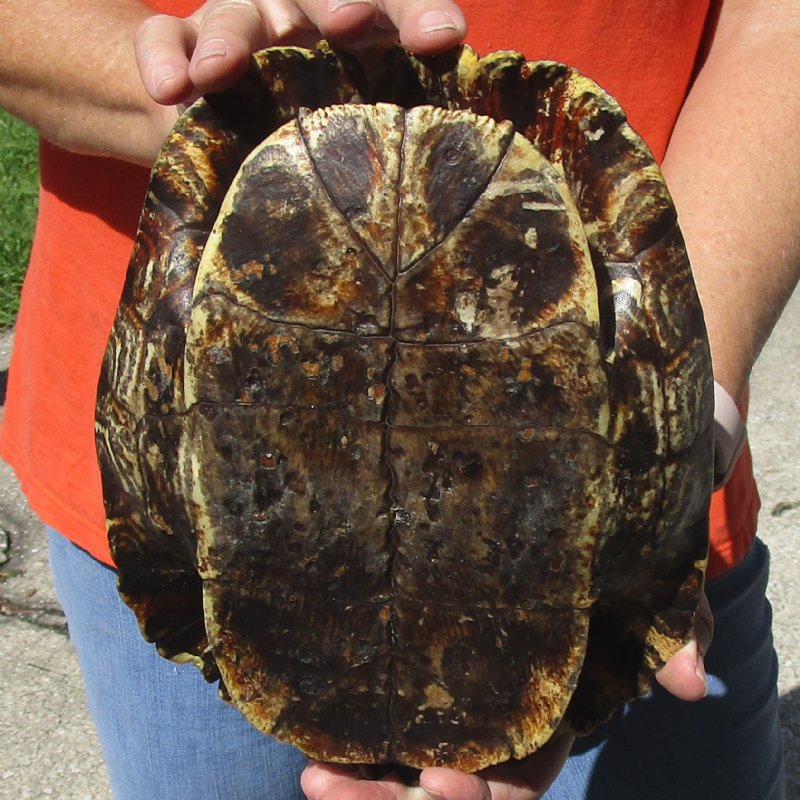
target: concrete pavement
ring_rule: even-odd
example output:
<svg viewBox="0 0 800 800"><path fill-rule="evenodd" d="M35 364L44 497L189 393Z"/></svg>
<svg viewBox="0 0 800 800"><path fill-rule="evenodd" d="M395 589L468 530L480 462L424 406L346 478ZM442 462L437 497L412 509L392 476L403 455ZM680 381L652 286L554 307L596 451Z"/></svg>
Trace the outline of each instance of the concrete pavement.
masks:
<svg viewBox="0 0 800 800"><path fill-rule="evenodd" d="M111 800L95 735L86 712L76 661L49 580L45 547L40 525L25 503L8 466L0 462L0 677L6 689L0 693L0 799L29 800L57 797L61 800ZM791 302L758 365L754 378L749 429L763 502L760 533L773 551L773 573L770 596L774 606L776 645L781 663L780 689L788 771L787 800L800 800L800 595L800 576L797 531L800 526L800 379L800 291ZM11 336L0 334L0 375L7 365Z"/></svg>

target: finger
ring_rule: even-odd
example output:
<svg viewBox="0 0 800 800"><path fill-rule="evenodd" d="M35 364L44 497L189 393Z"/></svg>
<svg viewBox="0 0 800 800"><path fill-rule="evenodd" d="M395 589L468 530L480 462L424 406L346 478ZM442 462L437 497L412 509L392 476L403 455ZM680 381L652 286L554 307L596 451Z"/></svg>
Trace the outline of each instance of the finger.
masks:
<svg viewBox="0 0 800 800"><path fill-rule="evenodd" d="M311 24L319 33L321 37L340 42L350 42L366 38L375 27L380 15L376 3L372 0L297 0L297 4Z"/></svg>
<svg viewBox="0 0 800 800"><path fill-rule="evenodd" d="M438 800L491 800L491 792L485 780L476 774L461 773L451 769L438 767L432 767L422 771L420 775L420 786L429 796Z"/></svg>
<svg viewBox="0 0 800 800"><path fill-rule="evenodd" d="M682 700L693 701L701 699L706 696L706 677L702 658L698 652L697 643L693 640L669 660L666 664L656 675L656 679L669 693Z"/></svg>
<svg viewBox="0 0 800 800"><path fill-rule="evenodd" d="M338 42L369 41L390 36L399 37L402 42L415 52L430 53L449 48L461 42L466 34L466 25L463 14L454 0L356 0L297 0L297 5L324 37Z"/></svg>
<svg viewBox="0 0 800 800"><path fill-rule="evenodd" d="M312 762L302 771L300 782L303 793L309 800L335 800L350 793L351 797L358 798L358 792L352 793L352 789L357 786L357 778L352 771L340 769L332 765Z"/></svg>
<svg viewBox="0 0 800 800"><path fill-rule="evenodd" d="M301 775L301 787L308 800L431 800L420 787L407 787L398 781L390 780L372 781L363 779L352 769L331 764L311 761Z"/></svg>
<svg viewBox="0 0 800 800"><path fill-rule="evenodd" d="M695 615L694 632L694 639L688 643L674 656L665 665L656 675L656 680L670 693L682 700L695 701L704 698L707 692L707 682L703 657L709 646L713 636L713 617L706 596L703 595Z"/></svg>
<svg viewBox="0 0 800 800"><path fill-rule="evenodd" d="M573 736L555 735L543 746L529 757L516 762L510 762L484 770L481 774L486 778L492 800L539 800L544 794L560 772L570 752L574 740Z"/></svg>
<svg viewBox="0 0 800 800"><path fill-rule="evenodd" d="M301 774L301 788L309 800L320 800L328 795L338 786L353 781L355 776L352 770L314 761L310 761Z"/></svg>
<svg viewBox="0 0 800 800"><path fill-rule="evenodd" d="M189 59L187 54L193 49L196 35L196 27L192 21L164 15L156 15L146 19L137 29L134 39L135 54L142 81L149 95L158 103L172 105L185 100L192 90L188 72Z"/></svg>
<svg viewBox="0 0 800 800"><path fill-rule="evenodd" d="M382 10L398 31L401 43L413 52L423 54L438 52L454 46L463 41L466 36L467 28L465 17L457 4L451 0L384 0L380 4Z"/></svg>
<svg viewBox="0 0 800 800"><path fill-rule="evenodd" d="M211 0L194 16L200 18L196 49L192 55L189 71L190 78L200 93L222 89L233 83L246 70L250 54L263 47L278 44L311 46L328 33L341 38L358 38L373 26L378 12L369 0L350 2L346 0Z"/></svg>
<svg viewBox="0 0 800 800"><path fill-rule="evenodd" d="M201 8L195 49L192 54L188 72L191 81L199 93L217 91L235 82L246 70L252 53L269 43L268 32L260 11L252 0L213 0Z"/></svg>
<svg viewBox="0 0 800 800"><path fill-rule="evenodd" d="M575 737L556 735L546 744L530 756L522 760L506 762L486 769L476 774L465 774L442 768L428 768L420 774L420 785L430 796L439 800L539 800L559 773L570 752Z"/></svg>

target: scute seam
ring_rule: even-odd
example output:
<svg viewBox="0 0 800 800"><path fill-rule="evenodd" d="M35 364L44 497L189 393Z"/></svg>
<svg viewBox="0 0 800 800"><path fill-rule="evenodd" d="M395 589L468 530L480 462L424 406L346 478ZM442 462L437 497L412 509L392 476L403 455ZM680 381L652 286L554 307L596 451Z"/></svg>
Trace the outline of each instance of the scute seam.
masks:
<svg viewBox="0 0 800 800"><path fill-rule="evenodd" d="M397 671L398 616L396 599L395 564L399 544L396 523L396 501L394 493L397 477L393 461L389 456L390 409L393 399L391 373L398 360L397 340L395 336L396 302L396 292L400 263L400 241L401 235L400 190L405 168L405 143L407 131L407 114L403 114L403 130L400 143L399 162L395 207L397 216L395 227L396 234L393 256L395 263L392 271L389 325L389 335L393 342L383 380L387 393L382 412L383 433L381 441L381 458L388 468L390 479L385 495L391 512L388 516L389 522L386 534L386 545L389 552L386 567L386 580L390 604L388 624L389 646L387 715L389 723L389 734L386 757L390 760L395 760L396 744L396 698L399 685Z"/></svg>

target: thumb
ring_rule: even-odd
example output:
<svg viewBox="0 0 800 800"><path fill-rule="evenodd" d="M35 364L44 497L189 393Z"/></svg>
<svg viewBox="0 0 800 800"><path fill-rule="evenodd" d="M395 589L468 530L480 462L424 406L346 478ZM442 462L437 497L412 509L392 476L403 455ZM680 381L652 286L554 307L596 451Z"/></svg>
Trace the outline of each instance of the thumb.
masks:
<svg viewBox="0 0 800 800"><path fill-rule="evenodd" d="M669 692L680 699L690 701L702 699L707 694L707 683L704 662L704 658L713 636L713 619L707 598L703 593L695 615L694 628L694 637L679 652L674 655L656 675L656 680Z"/></svg>

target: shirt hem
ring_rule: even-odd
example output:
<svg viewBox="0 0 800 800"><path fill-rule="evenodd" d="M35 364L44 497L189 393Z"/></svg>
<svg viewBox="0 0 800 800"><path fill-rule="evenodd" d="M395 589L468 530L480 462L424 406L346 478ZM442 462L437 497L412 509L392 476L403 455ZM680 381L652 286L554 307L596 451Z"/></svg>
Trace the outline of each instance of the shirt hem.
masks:
<svg viewBox="0 0 800 800"><path fill-rule="evenodd" d="M111 556L105 529L99 530L96 524L76 513L50 492L44 484L31 472L22 465L23 461L19 452L4 434L4 429L0 426L0 456L7 462L14 472L29 506L42 522L55 530L86 551L94 558L106 565L115 568L114 562Z"/></svg>

